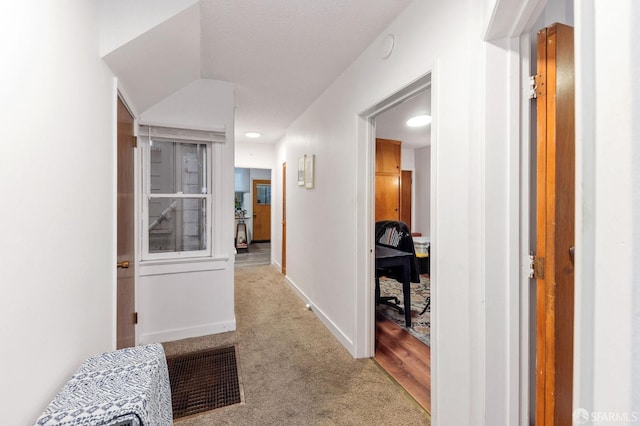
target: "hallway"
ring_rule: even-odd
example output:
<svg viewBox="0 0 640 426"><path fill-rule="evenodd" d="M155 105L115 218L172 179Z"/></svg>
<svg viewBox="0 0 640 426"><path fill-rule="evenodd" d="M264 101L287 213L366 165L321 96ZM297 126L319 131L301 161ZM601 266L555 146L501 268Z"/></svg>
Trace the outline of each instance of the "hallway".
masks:
<svg viewBox="0 0 640 426"><path fill-rule="evenodd" d="M305 309L301 301L288 286L283 277L272 265L237 268L235 280L235 304L237 330L233 332L166 343L165 350L167 355L236 344L239 357L239 366L245 402L179 421L183 425L228 424L332 424L371 425L394 424L401 425L430 424L429 415L371 359L354 359L311 312Z"/></svg>
<svg viewBox="0 0 640 426"><path fill-rule="evenodd" d="M249 246L248 250L239 252L235 256L235 268L241 267L264 265L269 265L271 262L271 242L257 243L252 242Z"/></svg>

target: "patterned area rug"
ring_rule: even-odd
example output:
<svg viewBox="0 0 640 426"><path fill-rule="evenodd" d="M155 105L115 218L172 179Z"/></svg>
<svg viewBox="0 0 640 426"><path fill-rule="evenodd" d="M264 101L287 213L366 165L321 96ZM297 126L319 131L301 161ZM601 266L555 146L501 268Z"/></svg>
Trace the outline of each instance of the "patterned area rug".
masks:
<svg viewBox="0 0 640 426"><path fill-rule="evenodd" d="M412 325L409 329L405 325L404 314L399 314L398 311L388 306L381 304L376 307L376 312L381 314L401 327L430 347L430 308L420 316L426 304L427 297L430 297L430 278L421 275L421 283L411 283L411 311ZM400 301L400 306L403 305L402 283L382 276L380 283L381 296L396 296Z"/></svg>

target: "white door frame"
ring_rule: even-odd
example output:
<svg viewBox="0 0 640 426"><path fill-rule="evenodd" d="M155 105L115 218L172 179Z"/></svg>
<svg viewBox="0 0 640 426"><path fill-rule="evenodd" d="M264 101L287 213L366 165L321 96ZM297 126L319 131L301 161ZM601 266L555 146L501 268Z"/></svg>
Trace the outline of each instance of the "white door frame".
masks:
<svg viewBox="0 0 640 426"><path fill-rule="evenodd" d="M364 186L365 201L360 205L358 216L366 219L358 223L358 233L365 236L357 248L357 253L369 253L362 259L358 259L358 283L356 300L359 307L356 311L358 316L356 320L357 329L355 346L356 350L356 357L373 357L375 348L375 298L373 288L375 261L375 243L373 238L375 223L375 117L401 103L423 92L432 85L433 71L427 71L423 76L367 109L358 116L358 147L362 153L357 156L365 161ZM436 222L434 213L435 191L435 169L431 160L431 224L432 234L435 234ZM433 159L436 119L434 110L432 107L431 142ZM436 274L432 266L431 273L432 277ZM434 94L432 90L432 105L434 105Z"/></svg>
<svg viewBox="0 0 640 426"><path fill-rule="evenodd" d="M504 54L506 66L502 71L506 82L503 93L505 97L508 136L509 140L508 167L509 190L507 195L509 228L508 251L508 280L519 285L509 287L507 297L508 321L507 372L506 395L514 395L517 391L518 397L509 400L504 420L509 424L528 426L531 420L530 415L531 390L530 371L535 362L535 347L531 345L530 320L530 288L532 284L528 270L528 257L531 249L530 226L532 204L531 199L531 140L530 136L531 122L531 102L528 97L528 82L531 52L531 30L546 5L548 0L521 0L517 2L497 2L491 18L487 21L484 36L485 41L508 46ZM486 327L493 326L488 321ZM488 396L491 389L486 389Z"/></svg>
<svg viewBox="0 0 640 426"><path fill-rule="evenodd" d="M500 310L506 316L486 316L485 327L498 332L485 336L483 357L485 370L474 375L472 382L482 388L483 401L478 401L478 411L474 415L482 415L486 424L529 425L529 375L530 361L527 258L529 251L529 161L529 101L525 97L526 87L522 65L528 61L529 49L527 45L530 29L546 4L547 0L514 0L496 2L487 16L483 39L487 44L485 51L485 72L491 72L492 83L498 90L497 95L502 103L493 111L500 120L485 116L485 139L490 137L491 145L484 141L482 156L487 156L486 150L496 146L492 139L499 133L503 138L499 149L506 149L505 162L500 165L505 170L508 187L505 194L501 195L500 215L505 217L508 225L501 241L496 241L493 235L485 235L495 243L505 244L506 257L501 260L500 282L494 287L483 289L488 296L503 288L507 291L498 301ZM364 197L357 204L357 221L357 280L356 357L370 357L374 350L374 296L372 288L375 264L373 234L374 225L375 115L399 102L409 86L367 109L358 116L358 138L357 149L358 167L365 169L357 174L357 193ZM438 230L435 203L437 199L437 166L438 124L436 108L432 124L431 223L433 248L437 249ZM487 380L488 375L496 372L496 368L487 364L494 352L505 362L499 368L507 375L503 381ZM437 402L438 390L438 366L437 351L432 351L432 402ZM438 71L435 65L431 70L432 105L438 105ZM483 283L497 260L489 253L485 253ZM485 94L484 102L489 106L496 107L496 99ZM438 298L434 292L432 311L434 318L438 308ZM437 279L437 262L432 262L432 279ZM437 341L437 327L432 327L432 341ZM484 232L487 218L482 219L481 226ZM493 87L483 86L487 94ZM486 203L495 201L487 198Z"/></svg>

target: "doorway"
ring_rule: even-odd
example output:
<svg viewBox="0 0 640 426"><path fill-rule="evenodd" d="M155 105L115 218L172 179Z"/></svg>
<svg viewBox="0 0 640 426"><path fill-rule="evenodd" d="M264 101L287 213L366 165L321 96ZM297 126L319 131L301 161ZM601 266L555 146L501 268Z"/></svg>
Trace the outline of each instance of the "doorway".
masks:
<svg viewBox="0 0 640 426"><path fill-rule="evenodd" d="M574 285L573 249L575 238L575 179L574 58L573 27L560 24L554 24L540 30L537 35L536 105L537 113L537 157L536 260L534 264L534 277L536 281L536 370L535 417L537 425L570 424L572 420L573 400L573 353Z"/></svg>
<svg viewBox="0 0 640 426"><path fill-rule="evenodd" d="M256 242L269 242L271 239L271 180L257 179L253 181L253 240Z"/></svg>
<svg viewBox="0 0 640 426"><path fill-rule="evenodd" d="M135 272L134 191L134 149L135 145L134 132L134 118L122 100L118 96L117 105L117 266L117 298L116 302L117 320L116 345L118 349L135 346L135 326L137 319L135 312Z"/></svg>
<svg viewBox="0 0 640 426"><path fill-rule="evenodd" d="M287 233L286 210L286 162L282 164L282 235L281 242L282 246L281 251L281 273L286 276L286 237Z"/></svg>
<svg viewBox="0 0 640 426"><path fill-rule="evenodd" d="M430 243L431 217L431 129L429 123L424 127L407 128L407 119L417 115L431 115L431 76L430 73L365 113L363 117L369 120L371 133L369 143L369 151L375 154L371 160L372 165L385 164L384 168L372 167L371 175L372 207L371 216L375 218L370 229L371 236L376 221L388 219L404 221L414 236ZM372 317L374 359L427 411L431 412L431 383L430 352L431 336L430 311L430 270L426 267L420 270L420 281L411 284L411 303L408 307L412 320L408 327L405 315L392 308L373 302ZM398 296L403 301L402 285L394 280L380 278L380 292ZM384 190L386 197L379 197L379 174L383 177L392 176L397 185L394 191ZM386 152L392 152L390 162L380 157ZM394 205L379 208L378 203L383 200ZM383 212L393 212L393 217L382 217ZM376 242L371 241L372 253ZM372 271L376 268L373 261L371 266ZM383 147L384 142L389 145L388 149ZM388 196L392 191L393 197Z"/></svg>
<svg viewBox="0 0 640 426"><path fill-rule="evenodd" d="M248 235L248 251L259 248L263 250L270 249L271 231L271 181L272 169L235 167L234 172L234 189L235 217L234 234L238 223L245 222Z"/></svg>

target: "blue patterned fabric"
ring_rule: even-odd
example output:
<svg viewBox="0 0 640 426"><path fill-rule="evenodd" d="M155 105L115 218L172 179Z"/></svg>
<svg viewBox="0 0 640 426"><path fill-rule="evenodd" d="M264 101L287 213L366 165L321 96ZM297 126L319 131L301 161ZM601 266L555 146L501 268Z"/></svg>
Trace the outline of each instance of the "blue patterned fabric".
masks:
<svg viewBox="0 0 640 426"><path fill-rule="evenodd" d="M166 358L161 344L144 345L106 353L90 358L82 364L38 419L35 425L138 425L160 426L173 425L170 386Z"/></svg>

